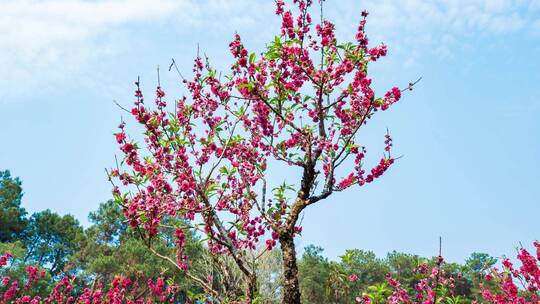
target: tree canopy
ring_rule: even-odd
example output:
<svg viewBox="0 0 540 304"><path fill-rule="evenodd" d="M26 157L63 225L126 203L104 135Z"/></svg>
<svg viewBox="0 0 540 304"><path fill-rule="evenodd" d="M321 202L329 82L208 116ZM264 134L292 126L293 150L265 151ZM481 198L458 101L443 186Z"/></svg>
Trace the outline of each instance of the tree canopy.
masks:
<svg viewBox="0 0 540 304"><path fill-rule="evenodd" d="M19 238L21 234L25 229L28 223L26 216L27 213L25 209L21 207L21 201L23 196L22 187L22 183L19 178L15 178L11 177L10 170L0 171L0 242L8 242L13 241Z"/></svg>

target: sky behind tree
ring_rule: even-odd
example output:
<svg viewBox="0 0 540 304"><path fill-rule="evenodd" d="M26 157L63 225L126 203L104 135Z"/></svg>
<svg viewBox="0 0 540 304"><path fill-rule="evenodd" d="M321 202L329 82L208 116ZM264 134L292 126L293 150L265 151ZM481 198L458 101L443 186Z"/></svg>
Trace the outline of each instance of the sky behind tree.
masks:
<svg viewBox="0 0 540 304"><path fill-rule="evenodd" d="M472 251L483 251L494 255L511 254L520 241L525 245L538 238L540 201L537 189L540 181L540 92L540 0L500 0L380 1L326 0L324 15L335 22L339 39L353 40L362 9L369 10L367 30L371 43L385 42L390 54L369 68L380 95L393 85L404 86L422 76L422 81L390 111L378 114L361 133L372 159L378 159L387 127L393 136L395 153L403 156L381 179L365 187L350 189L306 210L299 245L316 244L324 247L327 255L334 258L348 248L369 249L381 255L393 250L429 255L436 254L439 235L443 237L445 257L462 262ZM24 191L23 206L32 212L49 208L62 214L71 213L86 225L88 213L110 198L110 186L106 179L104 168L113 166L117 148L113 135L123 113L112 100L128 108L133 99L134 82L140 74L146 96L151 97L157 83L156 66L160 65L162 84L170 101L183 93L177 73L168 71L171 58L175 59L182 73L189 76L198 45L218 69L226 71L232 59L227 45L237 31L250 51L260 52L279 30L279 19L274 16L273 1L253 0L212 0L12 1L2 1L0 16L0 110L3 126L0 136L0 170L7 169L22 179ZM269 172L271 179L280 180L284 172Z"/></svg>

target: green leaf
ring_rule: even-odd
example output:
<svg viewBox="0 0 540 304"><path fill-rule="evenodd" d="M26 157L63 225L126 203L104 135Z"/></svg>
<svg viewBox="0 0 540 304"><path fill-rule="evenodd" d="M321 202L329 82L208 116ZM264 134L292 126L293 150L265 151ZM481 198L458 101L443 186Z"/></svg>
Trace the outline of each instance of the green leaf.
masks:
<svg viewBox="0 0 540 304"><path fill-rule="evenodd" d="M220 169L220 173L227 175L229 174L229 172L227 168L228 167L221 167Z"/></svg>
<svg viewBox="0 0 540 304"><path fill-rule="evenodd" d="M140 211L138 215L141 221L141 222L145 223L149 220L148 219L145 214L146 213L141 212Z"/></svg>

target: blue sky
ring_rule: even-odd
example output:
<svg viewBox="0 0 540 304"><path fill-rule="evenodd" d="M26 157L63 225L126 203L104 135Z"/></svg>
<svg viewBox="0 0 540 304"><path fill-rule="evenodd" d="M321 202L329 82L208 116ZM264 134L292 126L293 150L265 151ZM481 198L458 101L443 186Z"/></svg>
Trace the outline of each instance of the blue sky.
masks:
<svg viewBox="0 0 540 304"><path fill-rule="evenodd" d="M304 233L298 241L299 247L313 243L324 247L328 256L334 258L348 248L370 249L381 255L393 250L429 255L436 254L439 234L443 237L444 255L451 260L461 261L474 251L484 251L494 255L511 254L520 241L525 244L540 238L540 197L538 193L540 161L540 0L500 0L380 1L326 0L326 15L336 23L339 38L352 39L360 12L365 8L370 11L367 29L371 42L386 42L390 54L370 69L379 92L395 84L402 86L422 75L423 80L390 111L376 117L361 135L371 151L378 151L387 126L392 131L396 153L405 155L383 178L366 187L337 194L326 201L307 210L303 221ZM0 15L0 115L2 123L0 158L0 169L9 169L24 182L24 206L31 212L49 208L62 214L72 213L85 225L88 213L110 197L110 186L106 181L104 168L112 166L117 147L112 136L122 113L111 100L127 106L132 100L133 82L139 74L148 95L156 84L156 65L162 66L162 81L169 96L179 96L181 92L177 75L165 71L173 56L187 75L198 44L218 68L225 70L230 60L227 44L236 30L250 50L260 51L278 29L278 21L273 14L272 1L252 0L133 0L89 1L75 0L17 1L3 0Z"/></svg>

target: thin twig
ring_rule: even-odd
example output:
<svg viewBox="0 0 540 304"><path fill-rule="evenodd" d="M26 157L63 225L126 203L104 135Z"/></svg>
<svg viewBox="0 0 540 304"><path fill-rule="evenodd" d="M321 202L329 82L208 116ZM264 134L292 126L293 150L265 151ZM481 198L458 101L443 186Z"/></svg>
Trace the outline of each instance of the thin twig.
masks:
<svg viewBox="0 0 540 304"><path fill-rule="evenodd" d="M113 100L113 104L114 102L117 107L118 105L118 107L126 112L131 114L131 112L122 106L115 100L113 98L112 102Z"/></svg>
<svg viewBox="0 0 540 304"><path fill-rule="evenodd" d="M158 64L157 67L157 76L158 86L161 87L160 80L160 69Z"/></svg>
<svg viewBox="0 0 540 304"><path fill-rule="evenodd" d="M438 255L436 264L437 266L437 272L435 285L434 292L433 303L436 304L437 302L437 295L440 277L441 269L441 265L443 261L442 254L442 238L440 235L439 240L439 255Z"/></svg>
<svg viewBox="0 0 540 304"><path fill-rule="evenodd" d="M188 271L184 271L176 262L169 257L161 254L155 250L155 249L150 246L148 246L151 252L158 257L162 259L167 261L173 265L178 269L184 273L187 277L195 281L199 284L208 292L215 296L219 295L216 291L201 279L196 277Z"/></svg>
<svg viewBox="0 0 540 304"><path fill-rule="evenodd" d="M406 87L408 88L401 89L401 92L407 91L407 90L411 91L414 86L423 79L421 78L423 77L419 77L415 82L411 83L410 82L408 86Z"/></svg>
<svg viewBox="0 0 540 304"><path fill-rule="evenodd" d="M169 67L169 71L171 71L172 67L174 66L174 67L176 71L180 77L181 79L185 81L186 80L181 73L174 59L175 58L172 58L172 62Z"/></svg>

